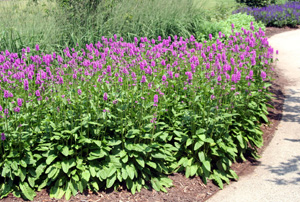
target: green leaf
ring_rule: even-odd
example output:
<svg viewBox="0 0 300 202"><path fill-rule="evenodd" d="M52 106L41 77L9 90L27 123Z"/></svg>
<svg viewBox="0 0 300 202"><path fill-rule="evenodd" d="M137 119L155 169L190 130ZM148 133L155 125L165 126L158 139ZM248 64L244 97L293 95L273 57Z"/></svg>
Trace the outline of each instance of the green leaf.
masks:
<svg viewBox="0 0 300 202"><path fill-rule="evenodd" d="M212 176L213 179L222 190L223 188L223 184L222 180L215 171L214 174Z"/></svg>
<svg viewBox="0 0 300 202"><path fill-rule="evenodd" d="M126 164L126 169L127 173L131 180L132 179L133 181L134 177L134 171L135 171L134 167L127 165Z"/></svg>
<svg viewBox="0 0 300 202"><path fill-rule="evenodd" d="M91 165L90 164L89 169L90 173L92 177L95 177L96 175L95 167Z"/></svg>
<svg viewBox="0 0 300 202"><path fill-rule="evenodd" d="M48 156L46 160L46 164L49 165L54 161L55 158L56 160L57 156L58 155L52 154Z"/></svg>
<svg viewBox="0 0 300 202"><path fill-rule="evenodd" d="M109 177L106 179L106 188L108 188L112 187L114 183L116 180L116 175L113 175Z"/></svg>
<svg viewBox="0 0 300 202"><path fill-rule="evenodd" d="M122 167L121 169L122 177L125 181L126 180L128 176L127 171Z"/></svg>
<svg viewBox="0 0 300 202"><path fill-rule="evenodd" d="M21 188L22 193L27 199L32 201L36 195L36 193L31 188L28 184L27 182L22 182L19 184L20 190Z"/></svg>
<svg viewBox="0 0 300 202"><path fill-rule="evenodd" d="M67 174L69 170L69 161L66 159L65 158L62 162L62 168L63 172Z"/></svg>
<svg viewBox="0 0 300 202"><path fill-rule="evenodd" d="M86 170L82 172L82 178L87 182L89 182L90 176L90 172L87 170Z"/></svg>
<svg viewBox="0 0 300 202"><path fill-rule="evenodd" d="M69 147L68 146L64 146L61 152L64 156L68 156L69 154Z"/></svg>
<svg viewBox="0 0 300 202"><path fill-rule="evenodd" d="M22 182L24 182L24 181L26 177L26 169L22 167L20 167L19 170L19 176Z"/></svg>
<svg viewBox="0 0 300 202"><path fill-rule="evenodd" d="M29 183L29 184L33 189L35 185L35 178L34 178L30 176L27 178L27 179Z"/></svg>
<svg viewBox="0 0 300 202"><path fill-rule="evenodd" d="M152 178L151 180L151 184L153 188L157 191L160 191L161 189L161 185L158 179L156 178Z"/></svg>
<svg viewBox="0 0 300 202"><path fill-rule="evenodd" d="M91 184L95 189L96 190L98 191L99 190L99 186L97 182L93 181L92 180Z"/></svg>
<svg viewBox="0 0 300 202"><path fill-rule="evenodd" d="M262 113L260 113L260 117L262 117L265 122L268 123L269 121L266 115Z"/></svg>
<svg viewBox="0 0 300 202"><path fill-rule="evenodd" d="M10 165L13 170L16 171L18 170L18 164L15 160L10 164L12 165Z"/></svg>
<svg viewBox="0 0 300 202"><path fill-rule="evenodd" d="M43 172L45 172L45 169L47 165L44 163L42 163L36 168L35 173L36 171L36 176L34 177L39 178Z"/></svg>
<svg viewBox="0 0 300 202"><path fill-rule="evenodd" d="M198 151L198 155L200 162L204 162L205 160L205 155L203 151L199 152Z"/></svg>
<svg viewBox="0 0 300 202"><path fill-rule="evenodd" d="M229 171L232 177L236 180L238 180L239 177L238 176L235 172L235 170L234 172L231 168Z"/></svg>
<svg viewBox="0 0 300 202"><path fill-rule="evenodd" d="M187 147L193 143L193 139L189 138L188 138L186 142L186 147Z"/></svg>
<svg viewBox="0 0 300 202"><path fill-rule="evenodd" d="M2 183L1 187L0 188L0 199L4 198L5 197L11 192L12 186L12 180L8 180L8 182L6 183Z"/></svg>
<svg viewBox="0 0 300 202"><path fill-rule="evenodd" d="M113 167L110 167L107 177L109 177L116 173L117 169L116 168L112 166Z"/></svg>
<svg viewBox="0 0 300 202"><path fill-rule="evenodd" d="M211 171L211 166L210 162L206 160L206 161L203 162L203 165L207 171Z"/></svg>
<svg viewBox="0 0 300 202"><path fill-rule="evenodd" d="M71 193L72 193L70 189L67 189L65 192L65 199L68 201L71 197Z"/></svg>
<svg viewBox="0 0 300 202"><path fill-rule="evenodd" d="M194 147L194 151L196 151L205 144L203 143L205 142L199 141L195 143Z"/></svg>
<svg viewBox="0 0 300 202"><path fill-rule="evenodd" d="M157 168L157 166L155 162L147 161L146 164L151 167L155 169Z"/></svg>
<svg viewBox="0 0 300 202"><path fill-rule="evenodd" d="M139 157L135 159L138 164L143 168L145 167L145 163L144 159L140 156Z"/></svg>
<svg viewBox="0 0 300 202"><path fill-rule="evenodd" d="M25 168L27 167L27 163L22 159L20 162L20 165Z"/></svg>
<svg viewBox="0 0 300 202"><path fill-rule="evenodd" d="M193 165L189 168L191 168L190 171L190 176L194 176L197 172L198 166L197 165Z"/></svg>

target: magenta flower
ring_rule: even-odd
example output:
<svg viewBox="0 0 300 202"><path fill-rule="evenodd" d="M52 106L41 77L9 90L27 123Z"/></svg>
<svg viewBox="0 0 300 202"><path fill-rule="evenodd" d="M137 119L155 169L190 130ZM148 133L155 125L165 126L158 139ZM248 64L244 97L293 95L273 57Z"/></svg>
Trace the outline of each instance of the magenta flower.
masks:
<svg viewBox="0 0 300 202"><path fill-rule="evenodd" d="M261 78L264 79L266 78L266 73L263 71L261 71Z"/></svg>
<svg viewBox="0 0 300 202"><path fill-rule="evenodd" d="M37 52L38 50L39 52L39 45L37 43L35 47Z"/></svg>
<svg viewBox="0 0 300 202"><path fill-rule="evenodd" d="M14 110L15 112L19 113L20 112L20 108L19 107L15 107Z"/></svg>
<svg viewBox="0 0 300 202"><path fill-rule="evenodd" d="M104 93L103 97L103 101L104 99L105 101L109 98L108 97L107 93Z"/></svg>
<svg viewBox="0 0 300 202"><path fill-rule="evenodd" d="M9 91L8 90L4 90L4 98L9 98L10 96Z"/></svg>
<svg viewBox="0 0 300 202"><path fill-rule="evenodd" d="M38 98L40 95L40 94L39 90L36 90L35 94Z"/></svg>
<svg viewBox="0 0 300 202"><path fill-rule="evenodd" d="M21 107L23 102L23 99L19 98L18 97L17 102L19 107Z"/></svg>
<svg viewBox="0 0 300 202"><path fill-rule="evenodd" d="M167 77L164 75L163 74L162 79L163 82L166 81Z"/></svg>
<svg viewBox="0 0 300 202"><path fill-rule="evenodd" d="M80 89L79 88L77 92L79 96L80 95L82 94L82 90Z"/></svg>
<svg viewBox="0 0 300 202"><path fill-rule="evenodd" d="M141 81L141 83L145 83L146 81L146 77L147 76L143 75Z"/></svg>
<svg viewBox="0 0 300 202"><path fill-rule="evenodd" d="M158 100L158 95L156 93L154 96L153 102L154 100L154 105L152 106L157 106Z"/></svg>
<svg viewBox="0 0 300 202"><path fill-rule="evenodd" d="M27 79L25 79L24 82L24 89L26 92L29 88L29 84Z"/></svg>
<svg viewBox="0 0 300 202"><path fill-rule="evenodd" d="M6 138L4 133L1 133L1 139L3 142Z"/></svg>
<svg viewBox="0 0 300 202"><path fill-rule="evenodd" d="M0 106L0 111L4 110L3 109L1 105Z"/></svg>

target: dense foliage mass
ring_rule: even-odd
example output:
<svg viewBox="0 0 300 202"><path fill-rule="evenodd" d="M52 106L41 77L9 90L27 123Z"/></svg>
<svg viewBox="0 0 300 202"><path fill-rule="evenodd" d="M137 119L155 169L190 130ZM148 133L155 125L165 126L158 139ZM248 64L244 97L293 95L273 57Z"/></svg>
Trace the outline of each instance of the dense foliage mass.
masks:
<svg viewBox="0 0 300 202"><path fill-rule="evenodd" d="M287 3L279 5L271 5L266 7L258 8L250 8L250 7L238 9L239 10L234 11L234 13L246 13L255 17L255 20L263 22L266 26L274 26L278 27L289 26L295 27L295 26L300 24L300 2L287 2Z"/></svg>
<svg viewBox="0 0 300 202"><path fill-rule="evenodd" d="M251 22L252 24L255 32L259 31L261 28L264 32L265 30L265 25L261 22L257 22L254 17L245 13L238 13L228 17L227 19L218 21L216 22L203 22L200 26L200 28L196 35L197 35L197 40L199 41L203 41L209 39L209 36L212 35L214 39L218 38L220 30L225 36L223 39L228 39L229 36L232 35L232 29L236 32L241 32L243 27L244 28L248 27ZM231 27L232 24L235 24L234 28Z"/></svg>
<svg viewBox="0 0 300 202"><path fill-rule="evenodd" d="M268 81L272 70L270 65L273 60L273 50L269 45L263 31L253 32L254 27L251 23L251 30L234 33L226 40L221 40L225 35L220 32L218 39L199 42L192 36L188 38L174 37L151 39L143 37L132 43L125 42L122 38L104 38L95 44L87 44L85 49L77 48L65 48L62 55L55 53L47 54L40 51L39 46L23 48L21 56L7 50L0 53L0 96L1 133L0 150L0 194L2 199L10 193L33 200L36 190L40 190L46 186L50 187L50 196L59 198L64 195L68 199L79 191L125 186L134 193L150 185L156 190L166 191L165 187L172 187L172 182L166 175L175 172L184 171L187 177L198 175L206 182L207 178L212 179L221 187L232 178L237 179L235 172L230 168L231 164L247 152L255 154L256 147L262 146L262 133L259 127L261 122L267 122Z"/></svg>
<svg viewBox="0 0 300 202"><path fill-rule="evenodd" d="M200 26L207 12L201 6L201 1L191 0L170 0L166 1L156 0L107 0L103 1L97 0L91 0L87 1L79 0L59 0L55 1L45 0L39 0L37 4L18 0L1 2L0 11L0 47L21 54L21 49L28 46L32 47L38 43L41 49L47 52L61 52L65 46L74 47L77 43L80 48L84 48L85 44L96 43L102 35L109 38L116 34L123 37L126 42L134 42L134 37L140 38L141 37L156 38L159 36L165 38L176 35L186 38L192 35L196 36Z"/></svg>
<svg viewBox="0 0 300 202"><path fill-rule="evenodd" d="M239 3L243 3L250 7L263 7L267 6L271 4L275 4L276 2L276 0L235 0Z"/></svg>

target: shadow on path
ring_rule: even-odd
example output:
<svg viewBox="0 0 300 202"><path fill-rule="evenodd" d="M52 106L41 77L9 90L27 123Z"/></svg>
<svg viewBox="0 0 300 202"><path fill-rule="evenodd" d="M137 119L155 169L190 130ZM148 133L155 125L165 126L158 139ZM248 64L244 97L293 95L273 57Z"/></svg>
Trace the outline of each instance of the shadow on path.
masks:
<svg viewBox="0 0 300 202"><path fill-rule="evenodd" d="M300 185L300 156L296 156L291 159L290 159L285 162L281 162L279 166L267 166L267 169L272 173L276 174L278 177L268 181L276 183L278 185L287 185L289 184ZM281 176L285 177L284 176L290 173L295 173L293 172L297 172L298 177L291 179L286 179L280 178ZM297 142L300 142L300 140L297 140Z"/></svg>

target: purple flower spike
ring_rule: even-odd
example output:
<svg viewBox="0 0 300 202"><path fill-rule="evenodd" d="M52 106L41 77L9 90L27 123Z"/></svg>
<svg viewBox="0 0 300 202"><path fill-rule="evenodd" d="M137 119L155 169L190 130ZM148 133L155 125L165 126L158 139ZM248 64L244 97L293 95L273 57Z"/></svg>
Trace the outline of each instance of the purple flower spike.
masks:
<svg viewBox="0 0 300 202"><path fill-rule="evenodd" d="M81 95L82 93L81 89L78 89L77 93L78 91L78 95Z"/></svg>
<svg viewBox="0 0 300 202"><path fill-rule="evenodd" d="M158 102L158 95L156 93L154 96L154 105L152 106L157 106L156 102L157 104Z"/></svg>
<svg viewBox="0 0 300 202"><path fill-rule="evenodd" d="M167 77L164 75L163 74L162 79L163 82L166 81Z"/></svg>
<svg viewBox="0 0 300 202"><path fill-rule="evenodd" d="M104 99L105 101L109 98L108 97L107 93L104 93L103 97L103 101Z"/></svg>
<svg viewBox="0 0 300 202"><path fill-rule="evenodd" d="M261 71L261 78L264 79L266 78L266 73L263 71Z"/></svg>
<svg viewBox="0 0 300 202"><path fill-rule="evenodd" d="M20 108L19 107L15 107L14 110L17 114L18 113L20 112Z"/></svg>
<svg viewBox="0 0 300 202"><path fill-rule="evenodd" d="M21 107L23 102L23 99L19 98L18 97L17 102L18 106Z"/></svg>
<svg viewBox="0 0 300 202"><path fill-rule="evenodd" d="M36 90L35 94L38 98L40 95L40 94L39 90Z"/></svg>
<svg viewBox="0 0 300 202"><path fill-rule="evenodd" d="M141 83L145 83L146 81L146 77L147 76L143 75L141 81Z"/></svg>
<svg viewBox="0 0 300 202"><path fill-rule="evenodd" d="M27 91L28 91L29 87L29 84L27 79L25 79L24 82L24 90Z"/></svg>
<svg viewBox="0 0 300 202"><path fill-rule="evenodd" d="M1 105L0 106L0 111L4 110L3 109Z"/></svg>
<svg viewBox="0 0 300 202"><path fill-rule="evenodd" d="M1 133L1 139L3 142L6 138L4 133Z"/></svg>
<svg viewBox="0 0 300 202"><path fill-rule="evenodd" d="M38 50L39 52L39 45L37 43L35 47L37 52Z"/></svg>

